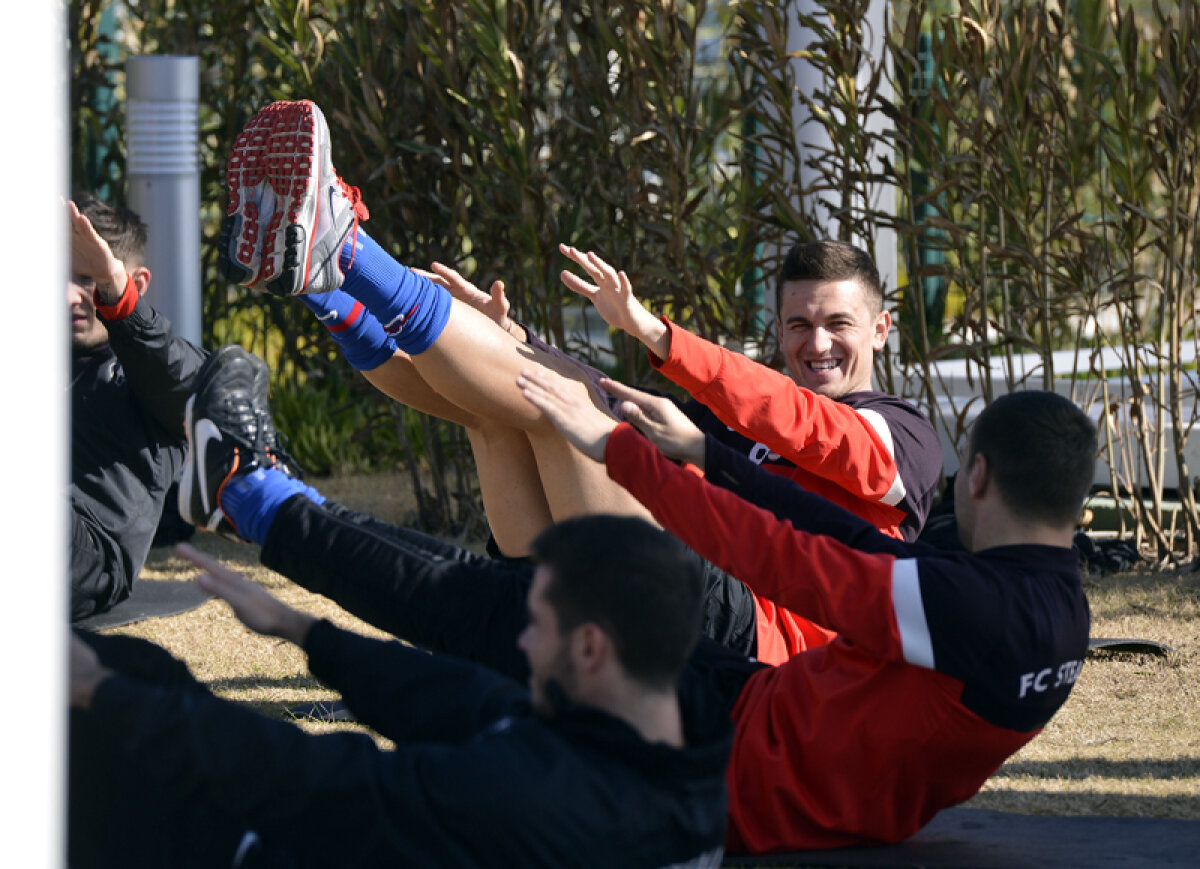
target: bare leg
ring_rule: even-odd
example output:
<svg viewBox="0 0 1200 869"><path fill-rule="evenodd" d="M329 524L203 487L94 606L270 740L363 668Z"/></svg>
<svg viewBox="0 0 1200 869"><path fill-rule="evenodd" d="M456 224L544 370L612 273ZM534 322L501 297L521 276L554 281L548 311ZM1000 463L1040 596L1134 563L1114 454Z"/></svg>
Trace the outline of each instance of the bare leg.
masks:
<svg viewBox="0 0 1200 869"><path fill-rule="evenodd" d="M535 454L543 491L555 521L582 514L607 513L638 516L653 522L648 511L624 489L609 479L603 467L583 456L563 438L550 419L523 398L515 382L522 370L546 368L564 377L563 390L584 396L599 408L603 405L575 366L521 343L470 306L454 300L450 320L436 341L428 350L411 358L413 365L428 386L455 405L467 408L495 424L518 428L526 434Z"/></svg>
<svg viewBox="0 0 1200 869"><path fill-rule="evenodd" d="M531 540L555 520L544 492L536 458L528 438L521 430L497 424L470 413L448 401L429 386L416 370L407 354L399 351L383 365L362 374L381 392L397 401L417 410L463 426L472 448L485 511L492 534L501 552L510 557L527 557Z"/></svg>
<svg viewBox="0 0 1200 869"><path fill-rule="evenodd" d="M543 367L564 377L563 388L600 405L580 370L573 365L520 342L473 307L453 299L450 319L435 343L422 353L409 357L399 354L372 374L372 382L391 395L415 407L458 422L475 431L487 428L489 444L513 444L514 439L499 433L498 426L523 431L533 451L544 497L554 521L591 512L636 515L651 521L649 512L621 487L609 479L603 468L571 448L551 421L522 397L515 380L522 370ZM502 490L529 485L516 477L527 473L528 462L516 461L506 468L508 454L491 449L479 476ZM533 498L523 498L532 517L540 514L532 508ZM501 521L489 507L489 518ZM534 533L527 533L522 535L527 543Z"/></svg>
<svg viewBox="0 0 1200 869"><path fill-rule="evenodd" d="M504 555L514 557L528 557L532 540L558 518L548 501L536 456L527 437L519 430L504 426L487 425L466 431L475 460L482 499L487 519L497 546Z"/></svg>
<svg viewBox="0 0 1200 869"><path fill-rule="evenodd" d="M469 412L448 400L430 387L413 366L411 358L401 350L379 367L362 372L367 381L385 395L400 403L426 414L460 425L467 429L478 428L485 422L480 416Z"/></svg>

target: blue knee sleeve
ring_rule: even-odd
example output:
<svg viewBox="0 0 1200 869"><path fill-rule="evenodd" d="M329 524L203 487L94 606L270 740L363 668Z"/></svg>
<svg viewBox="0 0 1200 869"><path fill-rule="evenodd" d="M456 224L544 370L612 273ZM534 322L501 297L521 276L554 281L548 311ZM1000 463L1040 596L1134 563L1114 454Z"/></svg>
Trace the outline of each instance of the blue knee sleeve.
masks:
<svg viewBox="0 0 1200 869"><path fill-rule="evenodd" d="M345 275L342 290L362 302L394 340L399 348L412 355L424 352L438 339L449 318L452 300L448 291L396 261L360 228L357 233L350 236L341 251L340 264Z"/></svg>
<svg viewBox="0 0 1200 869"><path fill-rule="evenodd" d="M316 504L323 504L326 500L321 494L301 481L288 476L276 468L259 468L227 484L222 493L220 503L221 508L234 525L239 536L250 542L262 545L281 505L296 494L303 494Z"/></svg>
<svg viewBox="0 0 1200 869"><path fill-rule="evenodd" d="M379 322L360 301L340 290L330 292L300 295L300 299L327 329L349 363L357 370L368 371L378 367L391 358L398 347Z"/></svg>

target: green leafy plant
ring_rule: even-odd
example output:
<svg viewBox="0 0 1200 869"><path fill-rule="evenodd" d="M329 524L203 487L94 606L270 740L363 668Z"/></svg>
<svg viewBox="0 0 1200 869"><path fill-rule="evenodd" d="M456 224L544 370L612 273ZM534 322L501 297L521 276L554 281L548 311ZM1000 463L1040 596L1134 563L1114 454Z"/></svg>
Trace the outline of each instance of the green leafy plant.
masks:
<svg viewBox="0 0 1200 869"><path fill-rule="evenodd" d="M972 410L1005 389L1061 388L1100 419L1115 496L1124 500L1137 537L1170 561L1200 551L1195 475L1182 448L1198 417L1194 319L1200 258L1200 2L1111 4L1104 0L903 0L893 5L886 39L870 41L867 0L769 0L753 3L567 0L455 0L363 5L345 0L137 0L72 0L72 183L122 190L123 58L127 53L180 53L200 56L206 341L239 341L267 358L305 450L331 469L363 440L412 466L430 527L467 522L475 485L460 431L400 412L397 441L384 444L379 396L347 384L347 367L301 306L264 300L217 279L215 261L226 151L244 120L270 99L311 97L323 107L334 131L334 160L344 178L362 188L373 214L367 231L405 263L450 263L481 285L504 278L518 316L548 338L638 384L655 378L638 347L574 330L582 304L561 287L559 241L597 250L627 271L645 302L709 338L772 353L763 292L787 247L824 231L874 250L882 232L894 232L904 261L888 299L901 313L901 344L879 360L880 385L920 401L952 437L960 433ZM965 360L970 394L951 394L939 365L949 358ZM795 131L801 114L830 144L805 151ZM321 411L352 420L323 436ZM1170 477L1186 510L1165 511ZM882 186L896 193L894 210L871 194ZM797 59L814 75L797 88ZM302 413L304 393L327 391ZM804 45L793 44L798 24L810 35ZM1031 372L1020 366L1022 353L1038 360Z"/></svg>

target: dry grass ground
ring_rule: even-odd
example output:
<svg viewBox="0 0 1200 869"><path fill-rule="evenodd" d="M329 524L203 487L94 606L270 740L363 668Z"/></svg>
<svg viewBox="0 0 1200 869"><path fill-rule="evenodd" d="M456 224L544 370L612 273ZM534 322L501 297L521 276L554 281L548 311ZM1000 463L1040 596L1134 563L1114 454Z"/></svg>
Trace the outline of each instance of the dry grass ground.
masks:
<svg viewBox="0 0 1200 869"><path fill-rule="evenodd" d="M1001 769L968 805L1014 812L1200 818L1200 571L1173 574L1126 575L1088 580L1094 636L1147 638L1169 644L1175 651L1166 657L1115 653L1090 657L1069 702L1043 733ZM195 611L176 617L151 620L115 630L156 641L181 658L221 696L253 705L270 715L285 716L288 706L331 700L335 696L308 676L301 653L283 643L258 637L240 626L224 604L212 600ZM257 564L257 548L199 534L193 542L241 570L293 605L369 634L379 634L321 598L300 589ZM400 476L378 476L320 481L322 492L348 505L393 522L409 519L409 482ZM168 551L154 551L144 576L147 581L184 578L192 572ZM335 726L304 721L300 724L313 732Z"/></svg>

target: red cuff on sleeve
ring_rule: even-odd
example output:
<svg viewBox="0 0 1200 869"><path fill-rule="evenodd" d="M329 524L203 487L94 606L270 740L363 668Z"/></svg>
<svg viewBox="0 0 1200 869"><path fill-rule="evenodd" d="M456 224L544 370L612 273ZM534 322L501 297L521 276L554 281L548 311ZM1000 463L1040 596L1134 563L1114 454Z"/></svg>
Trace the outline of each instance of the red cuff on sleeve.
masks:
<svg viewBox="0 0 1200 869"><path fill-rule="evenodd" d="M94 293L93 299L97 312L105 322L114 322L122 320L131 314L139 298L137 287L131 274L127 274L127 281L121 297L116 304L109 306L102 305Z"/></svg>

